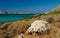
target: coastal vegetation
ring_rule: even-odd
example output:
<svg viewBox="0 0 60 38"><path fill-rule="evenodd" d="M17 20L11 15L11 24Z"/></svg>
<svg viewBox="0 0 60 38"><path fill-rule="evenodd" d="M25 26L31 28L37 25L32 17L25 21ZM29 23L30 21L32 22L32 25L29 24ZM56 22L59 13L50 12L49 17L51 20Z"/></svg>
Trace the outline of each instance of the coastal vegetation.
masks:
<svg viewBox="0 0 60 38"><path fill-rule="evenodd" d="M35 14L35 15L27 18L21 19L24 20L29 21L30 19L38 17L44 14Z"/></svg>
<svg viewBox="0 0 60 38"><path fill-rule="evenodd" d="M57 10L56 12L57 7L54 12L54 10L46 14L38 14L34 16L26 18L25 18L22 20L15 21L11 22L8 22L0 23L0 38L19 38L17 37L21 34L24 34L24 38L60 38L60 11ZM33 34L29 35L31 34L26 34L27 29L28 29L35 20L43 20L49 22L51 27L50 31L46 33L46 31L44 34L40 34L32 35Z"/></svg>

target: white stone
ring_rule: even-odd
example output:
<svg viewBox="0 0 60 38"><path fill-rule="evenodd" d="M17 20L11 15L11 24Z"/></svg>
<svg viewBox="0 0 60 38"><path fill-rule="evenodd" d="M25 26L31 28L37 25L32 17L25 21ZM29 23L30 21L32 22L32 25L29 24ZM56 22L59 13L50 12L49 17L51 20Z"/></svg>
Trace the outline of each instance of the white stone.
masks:
<svg viewBox="0 0 60 38"><path fill-rule="evenodd" d="M21 34L17 37L20 38L24 38L24 34Z"/></svg>
<svg viewBox="0 0 60 38"><path fill-rule="evenodd" d="M46 21L41 20L37 20L33 22L29 28L28 27L27 33L31 32L31 33L36 32L39 31L37 32L42 32L43 30L43 32L50 29L50 24Z"/></svg>

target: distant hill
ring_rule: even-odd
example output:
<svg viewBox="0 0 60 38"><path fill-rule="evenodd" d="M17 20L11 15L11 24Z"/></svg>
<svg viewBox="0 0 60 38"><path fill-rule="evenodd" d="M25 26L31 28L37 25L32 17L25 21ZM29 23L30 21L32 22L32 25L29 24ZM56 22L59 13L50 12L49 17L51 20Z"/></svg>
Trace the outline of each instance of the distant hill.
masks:
<svg viewBox="0 0 60 38"><path fill-rule="evenodd" d="M3 11L0 10L0 14L41 14L38 12L9 12L5 11L1 10Z"/></svg>
<svg viewBox="0 0 60 38"><path fill-rule="evenodd" d="M8 14L38 14L38 13L26 12L8 12Z"/></svg>
<svg viewBox="0 0 60 38"><path fill-rule="evenodd" d="M8 12L6 11L0 11L0 14L8 14Z"/></svg>

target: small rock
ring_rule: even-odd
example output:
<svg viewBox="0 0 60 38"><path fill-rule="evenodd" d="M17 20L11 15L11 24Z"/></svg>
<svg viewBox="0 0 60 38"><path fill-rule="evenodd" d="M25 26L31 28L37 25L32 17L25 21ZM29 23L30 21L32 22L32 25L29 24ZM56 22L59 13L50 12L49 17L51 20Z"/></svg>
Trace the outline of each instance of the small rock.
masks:
<svg viewBox="0 0 60 38"><path fill-rule="evenodd" d="M21 34L17 37L20 38L24 38L24 34Z"/></svg>

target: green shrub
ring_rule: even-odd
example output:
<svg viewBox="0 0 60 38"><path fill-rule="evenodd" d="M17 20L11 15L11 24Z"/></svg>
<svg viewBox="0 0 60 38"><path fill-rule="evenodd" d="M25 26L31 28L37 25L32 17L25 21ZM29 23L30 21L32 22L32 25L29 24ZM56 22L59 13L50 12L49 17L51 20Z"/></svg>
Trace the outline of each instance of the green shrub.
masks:
<svg viewBox="0 0 60 38"><path fill-rule="evenodd" d="M50 19L49 17L47 21L50 23L52 23L54 21L52 17L50 17Z"/></svg>

